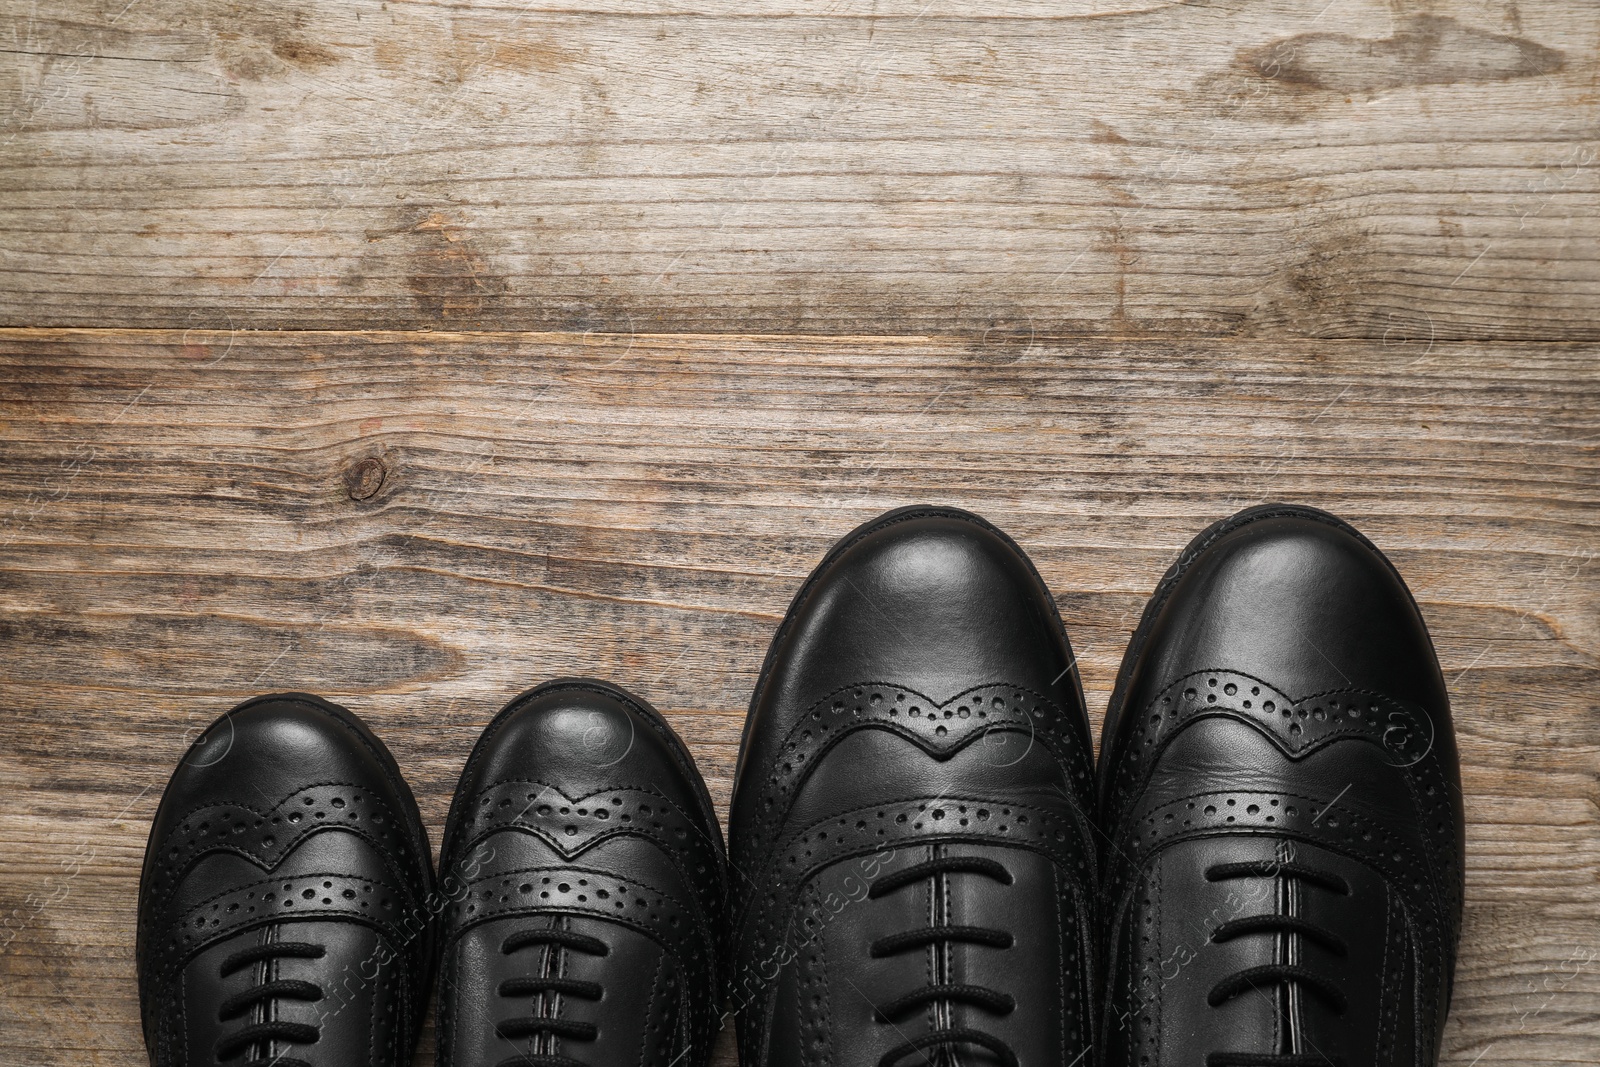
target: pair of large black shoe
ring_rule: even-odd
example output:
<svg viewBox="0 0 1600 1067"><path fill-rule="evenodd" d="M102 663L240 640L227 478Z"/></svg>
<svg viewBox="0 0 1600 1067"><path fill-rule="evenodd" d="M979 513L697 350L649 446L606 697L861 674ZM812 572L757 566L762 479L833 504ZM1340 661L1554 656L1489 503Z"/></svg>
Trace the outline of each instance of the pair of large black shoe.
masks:
<svg viewBox="0 0 1600 1067"><path fill-rule="evenodd" d="M1003 534L966 512L928 506L891 512L840 541L797 595L764 664L745 729L730 820L731 864L689 755L657 714L628 693L595 682L553 682L519 698L489 727L467 764L447 825L437 888L413 800L383 747L349 714L309 697L263 698L226 715L187 756L156 815L141 898L140 973L147 1041L157 1064L404 1064L439 960L440 1063L546 1067L704 1064L723 1004L738 1014L741 1060L748 1065L1237 1067L1430 1066L1437 1059L1460 924L1463 832L1457 762L1445 690L1425 627L1404 583L1382 555L1349 526L1313 509L1269 505L1226 519L1195 539L1163 579L1131 640L1107 716L1097 774L1074 656L1051 597L1026 556Z"/></svg>

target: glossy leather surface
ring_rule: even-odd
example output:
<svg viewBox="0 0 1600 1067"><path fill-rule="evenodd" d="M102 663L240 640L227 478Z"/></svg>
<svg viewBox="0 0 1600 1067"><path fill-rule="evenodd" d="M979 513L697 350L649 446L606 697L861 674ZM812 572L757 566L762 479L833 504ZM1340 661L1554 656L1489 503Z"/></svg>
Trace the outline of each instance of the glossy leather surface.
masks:
<svg viewBox="0 0 1600 1067"><path fill-rule="evenodd" d="M437 1022L440 1067L485 1067L510 1062L538 1067L638 1065L696 1067L707 1060L717 1026L723 984L720 952L727 867L720 832L702 781L684 745L655 710L617 687L589 680L561 680L538 687L513 701L486 729L464 769L451 810L441 857L441 893L446 899Z"/></svg>
<svg viewBox="0 0 1600 1067"><path fill-rule="evenodd" d="M137 951L141 1008L149 1057L157 1067L252 1063L320 1067L408 1064L426 1007L432 951L431 857L413 797L385 748L353 714L315 697L290 693L247 701L217 720L187 753L169 782L153 824L141 882Z"/></svg>
<svg viewBox="0 0 1600 1067"><path fill-rule="evenodd" d="M1427 630L1404 583L1382 555L1348 525L1313 509L1273 505L1245 511L1210 528L1188 547L1160 585L1128 650L1107 717L1101 756L1102 825L1109 837L1102 903L1109 991L1101 1033L1108 1067L1298 1067L1334 1063L1355 1067L1432 1067L1449 1001L1463 890L1463 826L1458 764L1447 696Z"/></svg>
<svg viewBox="0 0 1600 1067"><path fill-rule="evenodd" d="M741 1062L749 1067L899 1063L1062 1065L1087 1062L1091 1020L1090 947L1095 860L1090 736L1073 657L1050 595L1022 551L987 523L955 508L915 507L890 513L856 530L832 550L799 593L774 640L753 701L741 751L730 824L734 892L731 1005L739 1014Z"/></svg>

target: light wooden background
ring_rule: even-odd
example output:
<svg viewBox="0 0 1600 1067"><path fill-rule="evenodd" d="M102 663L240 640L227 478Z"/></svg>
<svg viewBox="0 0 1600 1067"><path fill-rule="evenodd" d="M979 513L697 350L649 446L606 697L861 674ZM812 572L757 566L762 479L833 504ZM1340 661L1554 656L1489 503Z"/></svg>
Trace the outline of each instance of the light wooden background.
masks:
<svg viewBox="0 0 1600 1067"><path fill-rule="evenodd" d="M1142 603L1177 549L1211 520L1260 500L1303 500L1349 517L1388 552L1414 589L1435 635L1457 712L1469 828L1467 920L1445 1064L1600 1064L1600 8L1586 0L1012 0L631 0L244 4L227 0L0 0L0 1065L141 1063L131 944L137 875L150 816L177 756L212 717L251 693L295 687L327 694L366 717L405 766L436 842L460 765L483 723L519 689L561 672L611 677L655 701L689 740L724 805L745 704L767 641L794 589L834 538L883 509L920 500L968 506L1008 529L1038 561L1073 635L1096 718Z"/></svg>

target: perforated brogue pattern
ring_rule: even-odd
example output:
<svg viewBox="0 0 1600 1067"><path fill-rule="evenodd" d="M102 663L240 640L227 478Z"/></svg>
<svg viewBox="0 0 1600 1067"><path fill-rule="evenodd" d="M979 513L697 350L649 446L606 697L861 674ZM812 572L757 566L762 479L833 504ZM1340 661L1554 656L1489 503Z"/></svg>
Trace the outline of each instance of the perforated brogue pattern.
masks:
<svg viewBox="0 0 1600 1067"><path fill-rule="evenodd" d="M1108 885L1113 891L1137 877L1139 869L1150 855L1177 840L1211 835L1229 831L1286 834L1350 856L1381 872L1387 880L1410 898L1426 932L1435 933L1442 918L1435 880L1422 844L1414 834L1404 834L1363 813L1348 802L1333 809L1317 798L1283 792L1213 791L1157 806L1143 812L1137 826L1121 836L1111 858Z"/></svg>
<svg viewBox="0 0 1600 1067"><path fill-rule="evenodd" d="M865 855L882 848L966 842L1027 848L1045 853L1087 896L1095 882L1095 849L1086 808L1094 792L1093 768L1080 726L1050 699L1024 687L996 684L975 687L942 702L907 687L878 682L844 686L817 701L794 723L770 760L757 797L759 806L749 840L755 844L735 917L734 988L746 992L745 1010L760 1013L764 1001L754 993L770 985L772 961L789 957L787 940L805 935L795 924L800 897L815 872L852 855ZM828 817L803 828L785 830L790 807L807 774L832 746L854 731L870 728L890 731L915 743L935 759L945 759L994 732L1023 733L1042 748L1063 771L1059 793L1047 799L1034 794L1026 804L1013 797L909 797ZM746 1039L763 1029L756 1024L741 1028Z"/></svg>
<svg viewBox="0 0 1600 1067"><path fill-rule="evenodd" d="M1448 974L1452 950L1449 925L1461 906L1461 884L1449 782L1443 761L1433 752L1434 724L1424 708L1374 692L1351 688L1294 699L1263 680L1241 672L1215 669L1193 672L1168 685L1120 732L1106 814L1116 823L1108 859L1105 899L1118 902L1108 929L1113 932L1127 926L1127 911L1151 856L1179 840L1233 833L1284 835L1354 858L1378 872L1397 895L1397 904L1414 922L1421 939L1418 950L1438 963L1422 973ZM1353 737L1380 748L1410 794L1421 823L1364 808L1359 801L1278 791L1206 791L1158 805L1140 803L1141 792L1157 767L1162 749L1186 726L1213 716L1248 724L1272 741L1289 760L1300 759L1336 741ZM1432 1035L1438 1000L1431 994L1419 997L1419 1034Z"/></svg>
<svg viewBox="0 0 1600 1067"><path fill-rule="evenodd" d="M710 914L676 900L673 895L636 878L623 878L605 870L575 865L533 867L487 875L468 881L440 916L444 942L449 947L461 933L475 925L512 916L586 915L627 925L659 943L680 974L712 975L711 988L721 988L715 977L721 970L717 932ZM691 1012L691 1048L710 1048L716 1018L713 1009Z"/></svg>
<svg viewBox="0 0 1600 1067"><path fill-rule="evenodd" d="M1115 760L1117 771L1111 795L1115 809L1143 784L1164 744L1189 723L1207 716L1225 716L1250 724L1274 742L1289 758L1300 758L1340 738L1360 737L1382 747L1397 767L1407 767L1425 759L1433 738L1432 721L1423 708L1370 691L1353 689L1326 692L1295 700L1258 678L1243 673L1224 670L1207 670L1190 673L1167 686L1143 710L1137 728L1117 739L1122 747Z"/></svg>
<svg viewBox="0 0 1600 1067"><path fill-rule="evenodd" d="M180 818L163 841L157 862L151 867L151 894L159 909L194 859L207 851L228 851L244 856L266 871L272 869L310 834L335 826L363 837L383 854L395 870L410 873L417 865L405 824L374 791L346 783L321 783L298 790L265 811L234 802L197 807Z"/></svg>
<svg viewBox="0 0 1600 1067"><path fill-rule="evenodd" d="M464 857L486 836L513 827L535 835L569 860L606 838L628 834L644 837L666 853L679 868L707 914L721 907L716 848L694 818L656 790L627 785L598 791L573 799L552 786L533 780L509 780L490 785L473 798L469 812L464 813L463 845L453 850Z"/></svg>
<svg viewBox="0 0 1600 1067"><path fill-rule="evenodd" d="M372 926L398 946L405 943L403 921L411 902L371 877L331 872L323 872L280 878L266 878L217 895L186 909L181 916L167 915L157 922L157 929L172 930L174 935L152 948L158 952L157 974L162 982L172 980L188 958L217 942L233 936L257 922L290 921L309 917L346 919Z"/></svg>
<svg viewBox="0 0 1600 1067"><path fill-rule="evenodd" d="M1289 759L1301 758L1341 738L1359 738L1380 748L1406 782L1425 826L1412 858L1424 872L1425 884L1414 867L1397 883L1413 895L1412 911L1439 919L1459 912L1461 891L1450 790L1444 766L1433 752L1434 726L1425 709L1368 690L1346 689L1295 699L1261 679L1235 670L1207 670L1190 673L1170 684L1145 705L1138 723L1122 736L1108 812L1119 817L1113 839L1118 844L1168 832L1170 823L1155 828L1147 823L1152 814L1132 803L1152 772L1165 745L1183 728L1204 718L1221 716L1248 724L1275 742ZM1293 832L1304 839L1361 856L1372 850L1363 847L1384 837L1399 841L1402 835L1378 817L1332 814L1326 819L1294 821ZM1195 833L1225 832L1245 815L1231 810L1217 817L1223 821ZM1260 830L1285 830L1284 815L1262 808ZM1298 801L1301 808L1325 805L1334 798L1313 799L1278 796L1284 811ZM1348 827L1360 818L1361 833L1352 835Z"/></svg>
<svg viewBox="0 0 1600 1067"><path fill-rule="evenodd" d="M1043 853L1075 882L1080 893L1089 894L1095 881L1095 850L1088 818L1065 797L1059 806L1028 805L1005 799L970 796L944 796L934 800L909 800L893 804L870 805L821 820L777 844L770 866L758 869L752 883L766 887L761 895L750 900L737 919L740 973L737 980L751 980L751 967L778 952L783 938L800 932L783 919L798 908L798 898L813 875L839 861L886 848L921 847L944 843L996 844L1027 848Z"/></svg>
<svg viewBox="0 0 1600 1067"><path fill-rule="evenodd" d="M944 758L996 730L1022 731L1047 749L1064 771L1079 796L1093 796L1093 771L1083 746L1072 743L1066 732L1072 728L1065 713L1046 697L1021 687L997 684L973 688L941 703L911 689L883 683L865 683L842 688L816 702L792 727L779 748L762 790L755 840L770 841L777 837L791 801L808 771L828 748L852 731L868 727L885 728L911 740L936 757Z"/></svg>
<svg viewBox="0 0 1600 1067"><path fill-rule="evenodd" d="M691 957L702 947L703 935L709 926L708 917L686 908L670 894L637 879L621 878L603 869L574 865L532 867L482 876L466 884L464 889L442 912L443 934L448 941L478 923L515 915L585 914L630 925L675 952L682 946Z"/></svg>
<svg viewBox="0 0 1600 1067"><path fill-rule="evenodd" d="M210 945L256 925L312 914L366 922L393 936L401 917L419 914L422 906L412 887L423 884L425 873L413 851L406 824L375 791L346 783L319 783L293 792L269 809L259 810L240 803L218 803L195 808L176 820L160 844L151 862L146 942L155 988L171 988L186 961ZM241 855L268 873L310 836L331 828L361 836L385 858L388 874L382 879L352 878L336 875L267 878L236 888L176 915L174 896L195 859L212 851Z"/></svg>

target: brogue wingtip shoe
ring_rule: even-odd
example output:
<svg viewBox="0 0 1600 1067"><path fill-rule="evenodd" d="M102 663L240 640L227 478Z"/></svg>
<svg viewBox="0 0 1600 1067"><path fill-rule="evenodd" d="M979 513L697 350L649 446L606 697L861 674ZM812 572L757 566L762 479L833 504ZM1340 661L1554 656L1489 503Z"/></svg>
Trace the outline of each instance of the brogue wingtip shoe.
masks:
<svg viewBox="0 0 1600 1067"><path fill-rule="evenodd" d="M1092 1023L1091 940L1096 851L1092 836L1093 772L1087 719L1071 651L1052 600L1032 564L1011 540L978 517L954 508L921 506L896 510L864 525L835 545L801 589L774 639L753 699L741 752L730 826L734 887L731 1003L738 1013L742 1063L774 1067L845 1062L890 1066L942 1055L941 1062L1043 1065L1087 1062Z"/></svg>
<svg viewBox="0 0 1600 1067"><path fill-rule="evenodd" d="M408 1063L426 1009L432 953L431 857L414 799L387 750L351 712L310 695L291 693L248 700L216 720L188 751L173 774L154 819L141 878L136 955L144 1033L152 1064L274 1064L278 1067L340 1067L353 1063L397 1066Z"/></svg>
<svg viewBox="0 0 1600 1067"><path fill-rule="evenodd" d="M620 1062L698 1067L708 1060L722 1004L722 939L727 858L711 801L687 748L653 707L617 687L589 679L560 679L534 688L511 702L487 727L464 768L447 825L441 859L441 895L445 898L438 1026L440 1067L492 1067L504 1063L557 1067L588 1067Z"/></svg>
<svg viewBox="0 0 1600 1067"><path fill-rule="evenodd" d="M1106 720L1101 756L1102 825L1108 837L1102 908L1109 993L1101 1029L1107 1067L1367 1065L1433 1067L1449 1001L1463 893L1463 822L1458 763L1447 695L1425 624L1406 585L1386 558L1348 524L1315 509L1278 504L1253 508L1215 524L1187 547L1159 585L1129 647Z"/></svg>

